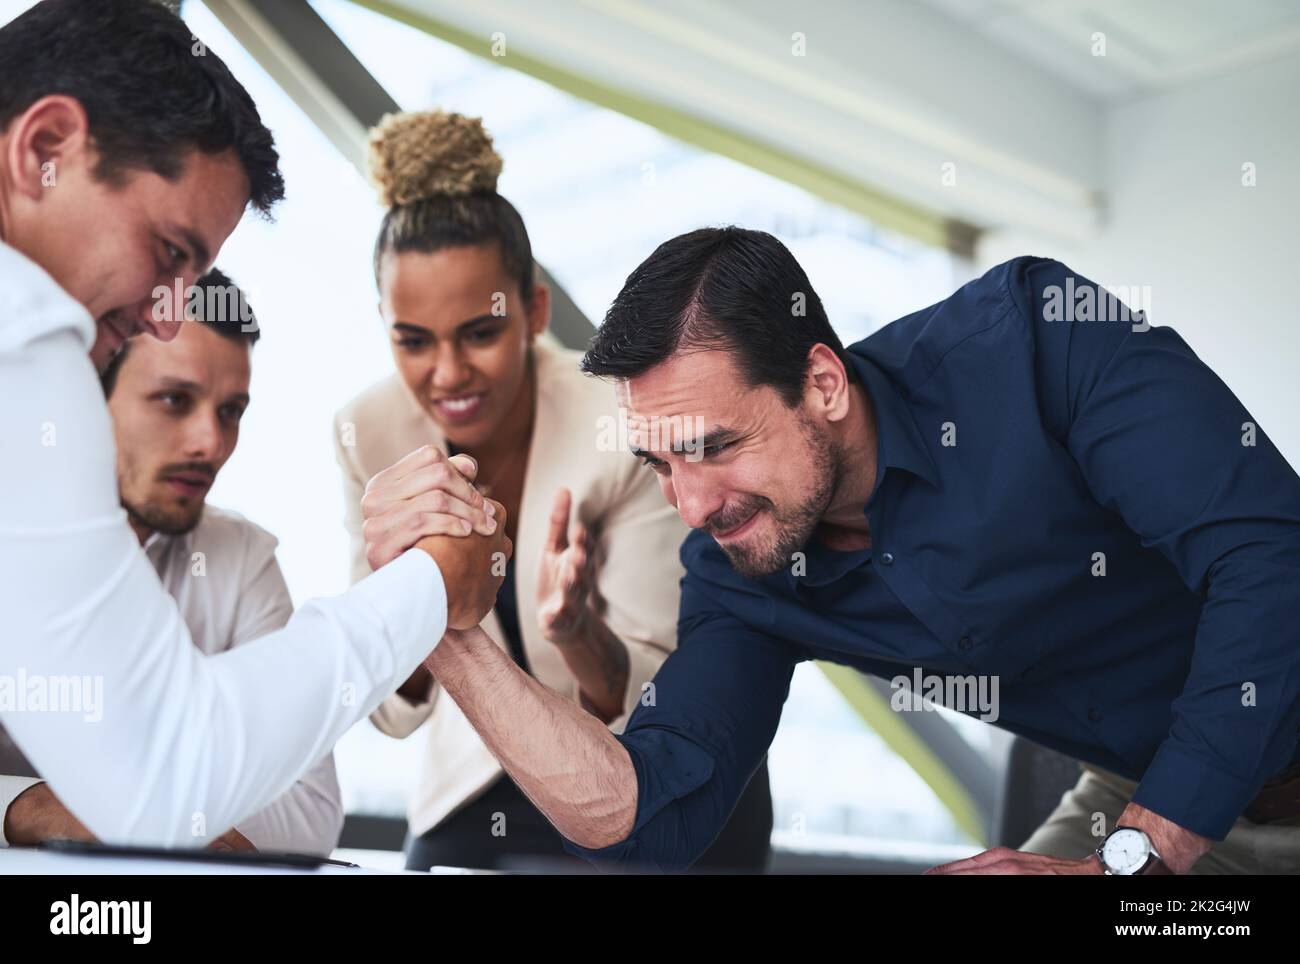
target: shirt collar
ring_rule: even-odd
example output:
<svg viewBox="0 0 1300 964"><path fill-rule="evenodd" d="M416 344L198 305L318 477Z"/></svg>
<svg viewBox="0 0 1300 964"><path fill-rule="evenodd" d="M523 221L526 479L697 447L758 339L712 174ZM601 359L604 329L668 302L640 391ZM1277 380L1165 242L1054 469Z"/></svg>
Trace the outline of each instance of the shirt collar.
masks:
<svg viewBox="0 0 1300 964"><path fill-rule="evenodd" d="M871 400L875 415L876 431L876 478L867 506L875 499L887 469L902 469L937 486L937 468L906 403L885 373L873 362L850 349L847 356ZM819 587L834 583L869 560L872 554L870 549L846 552L830 550L813 538L804 548L806 572L799 576L789 575L788 582Z"/></svg>
<svg viewBox="0 0 1300 964"><path fill-rule="evenodd" d="M87 310L56 283L39 265L7 243L0 241L0 352L17 351L38 338L65 328L72 329L88 351L95 339L95 325Z"/></svg>
<svg viewBox="0 0 1300 964"><path fill-rule="evenodd" d="M200 523L188 532L178 535L167 534L156 530L149 535L141 547L146 556L156 563L166 558L173 552L180 552L188 554L188 550L193 542L194 534L202 523L202 518ZM206 513L206 504L204 509Z"/></svg>
<svg viewBox="0 0 1300 964"><path fill-rule="evenodd" d="M873 499L887 468L902 469L938 486L937 468L912 414L902 394L886 374L872 361L855 350L853 345L848 351L848 356L871 401L875 417L876 431L876 456L877 474L872 493Z"/></svg>

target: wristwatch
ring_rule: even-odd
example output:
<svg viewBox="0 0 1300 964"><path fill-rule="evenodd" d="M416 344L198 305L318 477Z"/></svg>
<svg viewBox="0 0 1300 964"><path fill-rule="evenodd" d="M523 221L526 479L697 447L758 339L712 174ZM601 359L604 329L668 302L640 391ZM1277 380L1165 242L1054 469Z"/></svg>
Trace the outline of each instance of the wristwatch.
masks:
<svg viewBox="0 0 1300 964"><path fill-rule="evenodd" d="M1095 852L1106 875L1146 875L1173 874L1156 850L1149 836L1143 831L1134 827L1118 826L1102 840Z"/></svg>

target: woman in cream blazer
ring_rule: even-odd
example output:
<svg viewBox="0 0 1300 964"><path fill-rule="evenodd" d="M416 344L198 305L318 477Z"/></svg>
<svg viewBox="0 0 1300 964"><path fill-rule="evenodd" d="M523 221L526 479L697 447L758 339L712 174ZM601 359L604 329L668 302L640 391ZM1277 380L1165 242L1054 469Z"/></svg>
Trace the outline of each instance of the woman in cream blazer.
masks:
<svg viewBox="0 0 1300 964"><path fill-rule="evenodd" d="M424 444L470 455L478 461L477 483L505 506L514 552L495 608L482 625L488 635L541 683L582 705L618 733L675 644L680 568L678 550L687 530L659 490L655 477L616 444L620 414L612 387L579 372L579 353L563 349L544 332L549 318L549 291L535 280L531 249L520 215L494 188L501 163L480 123L453 113L391 115L371 134L371 168L388 209L374 255L376 278L398 372L360 394L335 416L336 452L343 473L353 581L367 576L360 503L368 479ZM510 780L456 705L422 668L371 716L379 730L403 739L427 721L427 749L409 812L408 868L421 870L437 864L493 868L526 857L566 859L559 836ZM716 846L719 863L759 870L766 858L772 818L764 771L761 785L742 808L748 816Z"/></svg>

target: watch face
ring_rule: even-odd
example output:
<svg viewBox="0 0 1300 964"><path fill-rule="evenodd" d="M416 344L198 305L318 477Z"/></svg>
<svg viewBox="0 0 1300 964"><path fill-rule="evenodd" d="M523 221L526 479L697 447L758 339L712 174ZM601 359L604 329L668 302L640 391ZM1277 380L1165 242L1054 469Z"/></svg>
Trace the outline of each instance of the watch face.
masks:
<svg viewBox="0 0 1300 964"><path fill-rule="evenodd" d="M1150 855L1151 847L1148 836L1142 831L1132 828L1119 828L1107 837L1101 848L1101 859L1112 875L1132 875L1142 868Z"/></svg>

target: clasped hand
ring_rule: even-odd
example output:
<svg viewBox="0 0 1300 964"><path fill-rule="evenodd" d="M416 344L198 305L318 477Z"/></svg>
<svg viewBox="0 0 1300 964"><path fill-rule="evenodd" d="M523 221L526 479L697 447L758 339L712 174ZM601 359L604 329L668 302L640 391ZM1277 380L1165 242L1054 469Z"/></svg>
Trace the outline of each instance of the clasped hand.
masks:
<svg viewBox="0 0 1300 964"><path fill-rule="evenodd" d="M446 456L433 445L425 445L370 479L361 501L366 558L372 569L380 568L413 547L426 551L439 566L447 593L449 629L467 629L479 624L493 606L513 548L505 533L506 513L503 505L483 496L473 485L478 465L469 455Z"/></svg>

